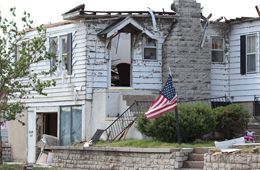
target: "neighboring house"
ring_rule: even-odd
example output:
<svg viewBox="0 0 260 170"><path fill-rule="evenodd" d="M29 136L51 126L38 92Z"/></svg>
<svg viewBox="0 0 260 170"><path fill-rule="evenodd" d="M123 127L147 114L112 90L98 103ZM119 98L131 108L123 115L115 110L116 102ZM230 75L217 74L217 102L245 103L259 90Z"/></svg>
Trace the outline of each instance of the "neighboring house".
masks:
<svg viewBox="0 0 260 170"><path fill-rule="evenodd" d="M52 51L56 53L60 61L44 61L32 67L36 70L47 70L57 64L58 70L50 76L56 80L56 87L50 87L45 90L48 96L33 94L25 101L28 109L24 112L26 127L10 124L8 128L9 137L15 159L25 159L30 163L35 162L37 155L36 143L40 140L43 134L57 136L61 145L70 145L77 142L89 140L97 129L105 129L118 115L122 113L136 100L153 100L158 94L171 69L179 100L189 100L223 96L234 96L235 102L237 93L234 87L235 82L243 82L241 78L252 77L248 73L253 71L252 63L248 64L249 69L245 75L240 75L239 60L239 37L241 33L236 33L243 24L231 25L231 33L226 29L229 24L217 22L206 24L201 21L201 5L194 0L175 0L172 9L176 12L122 11L84 11L84 7L80 6L64 14L63 18L68 21L47 25L47 32L48 40L45 45ZM246 42L252 45L253 38L256 34L255 42L260 39L257 32L247 34ZM16 133L25 134L26 138L22 138L18 142ZM127 137L141 137L140 134L129 133ZM33 37L35 32L28 33L27 38ZM253 58L253 53L246 53L249 59ZM231 76L241 76L235 81ZM255 57L260 54L257 50ZM256 70L260 71L257 63ZM22 146L27 149L22 150ZM51 77L42 77L46 79ZM253 24L250 22L245 24Z"/></svg>
<svg viewBox="0 0 260 170"><path fill-rule="evenodd" d="M212 62L211 75L212 73L211 82L211 96L214 97L221 95L226 95L234 102L242 103L249 111L257 116L260 116L260 105L258 101L260 96L260 57L260 18L250 18L244 17L224 21L226 22L216 22L210 23L208 31L208 36L211 40L212 48Z"/></svg>

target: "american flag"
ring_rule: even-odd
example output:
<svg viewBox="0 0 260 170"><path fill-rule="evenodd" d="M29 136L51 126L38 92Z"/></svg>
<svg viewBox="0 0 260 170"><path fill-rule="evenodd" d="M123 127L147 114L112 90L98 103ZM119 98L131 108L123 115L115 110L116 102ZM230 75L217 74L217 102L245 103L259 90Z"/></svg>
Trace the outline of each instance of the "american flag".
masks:
<svg viewBox="0 0 260 170"><path fill-rule="evenodd" d="M175 109L177 105L177 94L173 85L173 83L171 75L170 74L165 85L161 91L160 95L155 99L149 108L149 109L145 114L145 116L149 119L153 119L157 118L166 113L170 111Z"/></svg>

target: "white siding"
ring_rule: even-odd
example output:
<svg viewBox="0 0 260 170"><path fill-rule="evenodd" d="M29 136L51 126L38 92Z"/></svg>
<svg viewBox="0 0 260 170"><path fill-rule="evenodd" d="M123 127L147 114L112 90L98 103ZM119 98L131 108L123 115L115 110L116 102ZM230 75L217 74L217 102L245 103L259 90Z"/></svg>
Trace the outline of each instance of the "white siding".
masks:
<svg viewBox="0 0 260 170"><path fill-rule="evenodd" d="M111 21L97 22L99 21L87 21L86 42L86 54L86 70L87 74L86 93L87 99L92 99L94 89L109 89L110 83L110 53L109 44L107 45L109 39L104 39L99 37L98 33L111 24ZM132 52L131 79L131 88L139 90L137 89L157 90L161 89L162 83L162 44L163 40L161 38L158 42L157 55L157 60L143 60L143 50L142 37L138 36L138 40L135 36L135 44L132 48Z"/></svg>
<svg viewBox="0 0 260 170"><path fill-rule="evenodd" d="M256 95L260 95L260 73L258 70L256 74L251 74L241 75L240 72L240 36L260 32L260 22L258 21L253 21L255 22L251 22L236 24L232 26L230 34L230 95L233 96L235 101L252 101L254 97L252 96ZM257 59L258 63L259 61L258 55ZM259 44L257 48L259 49Z"/></svg>
<svg viewBox="0 0 260 170"><path fill-rule="evenodd" d="M51 37L56 36L60 36L65 35L72 32L72 46L73 50L72 57L72 75L66 75L66 72L62 75L59 69L51 76L40 77L46 80L52 78L56 79L56 86L47 88L43 91L49 95L45 96L39 95L33 92L31 94L26 101L27 105L32 107L37 106L51 106L68 105L83 104L86 97L86 58L86 26L82 23L77 23L73 24L69 24L47 29L47 36ZM50 69L50 61L44 61L32 66L32 69L36 71L41 71ZM34 33L30 33L32 37ZM46 44L48 49L48 42Z"/></svg>
<svg viewBox="0 0 260 170"><path fill-rule="evenodd" d="M211 66L211 97L214 97L227 96L229 95L228 90L228 67L229 66L228 61L228 54L225 54L224 57L224 62L222 63L212 63ZM215 36L224 37L220 32L221 31L217 30L219 27L215 25L210 25L208 29L208 39L210 42L211 36ZM225 46L228 46L228 44L225 44Z"/></svg>

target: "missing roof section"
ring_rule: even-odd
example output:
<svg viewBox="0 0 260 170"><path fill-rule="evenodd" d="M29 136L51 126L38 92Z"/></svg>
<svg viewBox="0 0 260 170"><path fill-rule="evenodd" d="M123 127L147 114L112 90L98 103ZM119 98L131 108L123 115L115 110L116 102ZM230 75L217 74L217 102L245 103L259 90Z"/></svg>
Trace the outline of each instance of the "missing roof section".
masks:
<svg viewBox="0 0 260 170"><path fill-rule="evenodd" d="M150 15L148 11L84 11L85 7L84 4L83 4L74 8L63 14L62 15L64 20L68 20L85 19L107 18L117 17L120 18L124 18L128 16L141 17L150 17ZM154 12L155 17L158 18L174 18L176 17L176 13L174 12L170 12L162 11L160 12Z"/></svg>
<svg viewBox="0 0 260 170"><path fill-rule="evenodd" d="M149 31L143 26L135 20L130 16L129 16L124 19L123 20L109 26L103 30L99 33L97 34L100 36L104 38L110 38L117 35L118 33L123 32L133 33L136 32L140 32L144 33L148 36L153 39L156 39L155 35Z"/></svg>

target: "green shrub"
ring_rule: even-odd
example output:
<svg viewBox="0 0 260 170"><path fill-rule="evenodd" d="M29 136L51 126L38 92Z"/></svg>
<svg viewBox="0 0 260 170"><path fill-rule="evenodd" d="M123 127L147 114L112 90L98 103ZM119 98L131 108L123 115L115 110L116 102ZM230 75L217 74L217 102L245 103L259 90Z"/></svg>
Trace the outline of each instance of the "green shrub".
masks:
<svg viewBox="0 0 260 170"><path fill-rule="evenodd" d="M179 116L179 120L181 136L182 142L191 142L197 139L201 139L205 135L213 131L215 127L215 120L210 107L202 103L198 103L194 104L178 104ZM150 120L146 119L144 115L140 115L137 120L137 127L139 131L145 135L155 138L155 139L167 142L177 142L176 135L176 128L175 111L166 114L154 120Z"/></svg>
<svg viewBox="0 0 260 170"><path fill-rule="evenodd" d="M182 141L187 142L192 142L197 139L202 139L204 135L206 135L214 131L215 127L215 118L213 114L212 109L207 105L203 103L198 103L194 104L188 104L180 105L179 109L180 111L180 125Z"/></svg>
<svg viewBox="0 0 260 170"><path fill-rule="evenodd" d="M250 115L241 105L235 104L230 104L230 105L223 107L218 107L214 109L213 110L214 113L216 117L216 132L219 132L221 135L223 140L224 139L231 139L240 135L244 132L247 126L249 119Z"/></svg>

